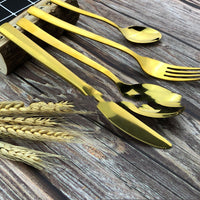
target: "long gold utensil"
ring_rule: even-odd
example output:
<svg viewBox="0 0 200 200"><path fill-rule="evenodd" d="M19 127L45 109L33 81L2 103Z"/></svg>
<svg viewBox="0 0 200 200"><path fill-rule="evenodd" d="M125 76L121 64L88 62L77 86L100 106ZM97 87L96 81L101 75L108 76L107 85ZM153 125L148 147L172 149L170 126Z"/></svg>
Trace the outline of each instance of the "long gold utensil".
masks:
<svg viewBox="0 0 200 200"><path fill-rule="evenodd" d="M51 0L51 2L56 4L65 8L81 14L103 21L113 26L119 30L126 39L132 42L137 43L152 43L160 40L162 36L160 32L154 29L149 27L135 26L131 26L123 28L119 27L117 24L110 20L106 18L93 13L87 11L76 7L63 1L59 0Z"/></svg>
<svg viewBox="0 0 200 200"><path fill-rule="evenodd" d="M54 25L64 29L86 37L97 41L108 45L123 51L129 54L135 58L143 70L143 71L152 76L158 78L170 81L189 81L200 80L200 68L191 67L177 66L168 64L151 58L141 56L128 48L120 44L113 41L91 32L75 26L57 18L35 7L30 7L27 11L28 13L37 17Z"/></svg>
<svg viewBox="0 0 200 200"><path fill-rule="evenodd" d="M166 89L160 86L152 84L141 84L129 85L124 83L120 80L112 73L107 69L101 65L67 45L62 42L46 32L30 21L25 18L21 18L17 23L17 25L42 40L56 48L62 51L79 60L88 65L101 72L107 76L116 83L121 92L125 96L132 97L134 98L136 96L140 98L140 101L148 101L149 104L144 104L138 108L131 102L124 101L120 102L121 105L134 112L138 114L150 117L161 118L165 118L174 116L179 114L184 110L180 103L181 96ZM130 90L126 90L127 87ZM163 105L159 106L158 104Z"/></svg>
<svg viewBox="0 0 200 200"><path fill-rule="evenodd" d="M84 94L87 96L93 96L98 102L97 107L106 118L117 127L129 135L145 143L153 146L159 148L169 148L173 145L160 135L134 116L118 105L114 102L110 102L106 101L102 98L102 93L98 91L94 88L85 82L73 73L62 64L56 59L39 46L26 36L11 25L8 22L0 26L0 32L6 37L12 41L23 49L28 53L48 67L50 69L72 84Z"/></svg>

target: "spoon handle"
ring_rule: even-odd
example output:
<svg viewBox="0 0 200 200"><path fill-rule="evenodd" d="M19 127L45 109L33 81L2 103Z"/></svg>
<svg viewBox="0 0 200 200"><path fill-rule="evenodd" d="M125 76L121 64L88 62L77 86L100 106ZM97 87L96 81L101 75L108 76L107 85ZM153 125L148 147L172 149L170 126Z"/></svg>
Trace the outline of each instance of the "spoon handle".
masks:
<svg viewBox="0 0 200 200"><path fill-rule="evenodd" d="M64 21L47 13L40 9L32 6L26 11L30 14L43 20L61 28L66 30L83 36L91 39L102 43L118 49L130 54L131 55L137 60L138 60L142 57L125 46L122 45L106 38L91 32L83 29L71 24Z"/></svg>
<svg viewBox="0 0 200 200"><path fill-rule="evenodd" d="M81 14L87 16L103 21L117 28L118 30L120 27L112 21L106 18L90 12L88 11L84 11L86 10L81 9L70 4L60 0L51 0L51 2L56 4L60 6L70 10Z"/></svg>
<svg viewBox="0 0 200 200"><path fill-rule="evenodd" d="M28 53L45 65L56 73L79 89L84 95L95 96L96 95L101 98L102 94L91 86L89 85L81 79L68 69L56 59L39 46L34 42L8 23L6 23L0 26L0 32L23 49Z"/></svg>

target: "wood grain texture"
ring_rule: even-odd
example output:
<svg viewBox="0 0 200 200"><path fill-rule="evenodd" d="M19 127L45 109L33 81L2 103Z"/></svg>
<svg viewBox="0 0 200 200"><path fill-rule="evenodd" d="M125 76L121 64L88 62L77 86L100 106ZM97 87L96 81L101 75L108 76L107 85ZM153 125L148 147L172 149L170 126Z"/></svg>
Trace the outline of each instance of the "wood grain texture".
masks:
<svg viewBox="0 0 200 200"><path fill-rule="evenodd" d="M39 143L19 140L10 142L48 152L65 155L70 160L62 161L54 161L61 164L62 168L57 168L52 172L38 171L24 164L1 159L0 166L0 199L70 199L74 200L85 199L91 200L98 199L141 200L145 199L178 200L198 200L200 196L200 95L199 82L168 82L152 78L143 72L135 60L128 55L120 51L77 35L67 32L59 39L107 67L121 79L130 83L151 83L158 84L182 95L185 111L179 116L168 119L153 119L137 116L143 121L173 143L173 147L168 150L162 150L150 147L129 137L109 123L96 108L96 103L93 98L84 96L75 88L47 69L35 59L31 59L23 64L11 74L7 76L0 74L0 100L22 100L27 104L38 100L51 101L55 102L65 100L73 102L77 109L83 109L96 112L86 116L79 115L66 117L66 120L80 125L80 132L89 132L82 134L86 144L44 143ZM110 19L122 26L134 24L148 26L155 28L162 32L164 38L158 43L145 45L133 44L126 41L116 29L102 22L84 16L80 16L77 26L97 33L125 45L140 54L177 65L199 67L200 61L200 23L199 19L200 15L199 1L176 0L172 1L144 0L139 1L125 0L79 0L79 7L97 13ZM45 49L79 76L93 86L102 92L107 100L121 100L122 98L116 87L108 78L78 61L51 47Z"/></svg>

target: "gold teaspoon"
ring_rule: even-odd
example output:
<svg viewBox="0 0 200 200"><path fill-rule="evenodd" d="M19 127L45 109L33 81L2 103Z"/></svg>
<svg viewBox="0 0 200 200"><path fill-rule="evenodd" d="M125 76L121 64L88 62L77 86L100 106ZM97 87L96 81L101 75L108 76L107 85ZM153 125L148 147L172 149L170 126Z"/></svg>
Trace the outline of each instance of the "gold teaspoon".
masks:
<svg viewBox="0 0 200 200"><path fill-rule="evenodd" d="M160 32L154 29L149 27L135 26L130 26L123 28L119 27L117 24L110 20L106 18L90 12L84 10L76 7L63 1L59 0L51 0L51 2L56 4L65 8L81 14L97 19L105 22L113 26L119 30L124 36L126 39L132 42L137 43L152 43L160 40L162 36Z"/></svg>

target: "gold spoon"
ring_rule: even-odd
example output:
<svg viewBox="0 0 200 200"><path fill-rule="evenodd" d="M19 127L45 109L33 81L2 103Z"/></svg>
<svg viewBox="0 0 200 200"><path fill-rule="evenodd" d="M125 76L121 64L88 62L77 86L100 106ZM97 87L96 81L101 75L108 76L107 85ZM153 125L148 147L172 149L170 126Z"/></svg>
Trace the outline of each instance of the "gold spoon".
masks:
<svg viewBox="0 0 200 200"><path fill-rule="evenodd" d="M105 22L113 26L119 30L124 36L126 39L132 42L137 43L152 43L160 40L162 36L160 32L156 30L149 27L135 26L131 26L123 28L119 27L117 24L112 21L108 19L90 12L83 10L65 2L60 0L50 0L51 2L56 4L65 8L81 14L97 19Z"/></svg>
<svg viewBox="0 0 200 200"><path fill-rule="evenodd" d="M111 72L103 66L84 55L52 36L27 19L22 17L17 23L17 25L50 45L79 60L84 63L101 72L110 78L115 82L118 87L120 91L125 97L129 97L137 99L140 101L148 102L148 104L142 104L139 108L135 106L132 102L124 101L118 103L127 110L132 111L138 114L150 117L159 118L165 118L174 116L179 114L184 110L180 103L181 95L172 92L162 87L157 85L144 83L145 84L138 84L130 85L126 84L121 81ZM125 91L126 87L130 87L132 90Z"/></svg>
<svg viewBox="0 0 200 200"><path fill-rule="evenodd" d="M159 148L171 148L172 144L148 126L114 102L110 102L106 101L102 98L102 93L98 91L94 88L85 82L68 69L56 59L43 49L22 33L18 30L8 23L6 23L0 26L0 32L6 37L12 41L23 49L28 53L59 75L66 80L72 84L84 94L87 96L93 96L98 102L97 107L102 114L112 123L117 127L129 135L145 143L153 146Z"/></svg>

